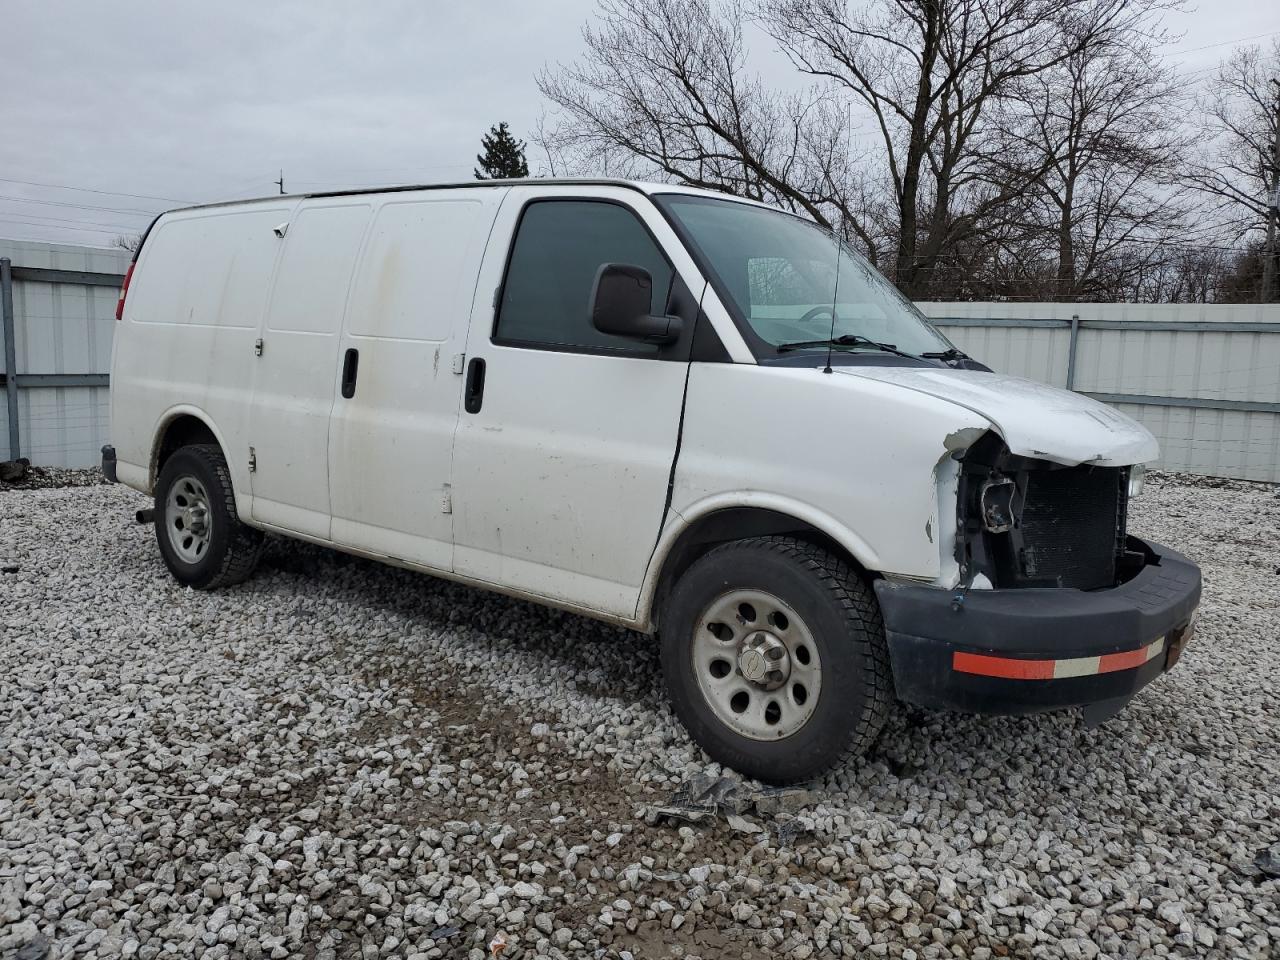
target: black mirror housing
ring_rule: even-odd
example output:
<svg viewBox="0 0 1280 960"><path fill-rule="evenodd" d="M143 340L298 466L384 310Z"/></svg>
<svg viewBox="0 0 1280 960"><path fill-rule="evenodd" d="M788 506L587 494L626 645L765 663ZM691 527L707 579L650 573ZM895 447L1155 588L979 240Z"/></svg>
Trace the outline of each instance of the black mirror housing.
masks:
<svg viewBox="0 0 1280 960"><path fill-rule="evenodd" d="M665 344L675 341L682 331L683 321L677 316L651 316L652 290L652 277L643 267L628 264L606 263L598 269L593 285L590 304L592 326L601 333L641 340L648 343Z"/></svg>

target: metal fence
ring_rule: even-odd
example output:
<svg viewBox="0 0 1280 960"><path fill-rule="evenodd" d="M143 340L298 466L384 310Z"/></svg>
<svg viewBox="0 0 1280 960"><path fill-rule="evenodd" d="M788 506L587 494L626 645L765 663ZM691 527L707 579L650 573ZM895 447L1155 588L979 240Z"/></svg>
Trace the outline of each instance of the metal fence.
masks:
<svg viewBox="0 0 1280 960"><path fill-rule="evenodd" d="M1209 475L1280 482L1280 305L1263 306L931 302L918 304L960 347L994 369L1080 391L1115 406L1147 425L1161 442L1161 467ZM129 257L124 251L0 240L0 298L3 308L4 365L2 374L0 460L22 455L41 465L78 467L96 465L108 428L107 382L115 301Z"/></svg>
<svg viewBox="0 0 1280 960"><path fill-rule="evenodd" d="M38 465L80 467L97 464L101 445L106 442L108 411L107 387L115 304L129 257L126 252L33 242L0 240L0 319L3 325L3 370L0 374L0 460L25 456Z"/></svg>

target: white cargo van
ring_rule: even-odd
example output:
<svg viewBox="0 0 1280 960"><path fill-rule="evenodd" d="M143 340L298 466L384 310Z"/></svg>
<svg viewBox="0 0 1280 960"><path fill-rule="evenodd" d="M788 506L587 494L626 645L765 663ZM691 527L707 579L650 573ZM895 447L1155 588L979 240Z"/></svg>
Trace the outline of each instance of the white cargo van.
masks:
<svg viewBox="0 0 1280 960"><path fill-rule="evenodd" d="M1126 508L1158 446L1148 431L1111 408L1075 394L989 371L955 349L868 264L809 221L756 203L671 186L600 180L534 180L292 196L175 210L153 223L122 291L111 376L111 441L103 456L107 476L152 495L159 550L178 581L201 589L230 585L251 575L265 530L661 634L665 679L677 713L710 756L754 776L778 782L807 777L874 742L895 699L933 707L1013 714L1078 705L1103 719L1179 657L1201 593L1198 568L1170 549L1126 535Z"/></svg>

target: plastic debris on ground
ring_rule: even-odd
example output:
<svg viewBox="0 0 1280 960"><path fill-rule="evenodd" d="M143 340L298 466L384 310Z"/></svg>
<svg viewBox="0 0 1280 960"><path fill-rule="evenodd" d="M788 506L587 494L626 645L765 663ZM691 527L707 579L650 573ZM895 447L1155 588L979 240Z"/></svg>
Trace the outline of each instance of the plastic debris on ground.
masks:
<svg viewBox="0 0 1280 960"><path fill-rule="evenodd" d="M817 800L812 791L801 788L754 787L732 776L719 776L705 772L697 774L682 785L665 805L642 807L644 821L651 826L664 821L704 824L721 817L734 832L755 835L767 833L770 826L776 832L780 843L787 845L803 828L793 815ZM766 827L749 818L749 814L775 822Z"/></svg>
<svg viewBox="0 0 1280 960"><path fill-rule="evenodd" d="M1264 874L1270 877L1280 877L1280 842L1259 850L1254 860L1254 865Z"/></svg>

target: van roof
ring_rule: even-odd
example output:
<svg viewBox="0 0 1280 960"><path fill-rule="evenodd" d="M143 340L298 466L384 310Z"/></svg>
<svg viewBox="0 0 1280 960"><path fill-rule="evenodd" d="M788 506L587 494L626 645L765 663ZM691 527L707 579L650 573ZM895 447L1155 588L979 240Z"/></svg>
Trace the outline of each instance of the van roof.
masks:
<svg viewBox="0 0 1280 960"><path fill-rule="evenodd" d="M579 178L536 178L477 180L443 183L393 185L330 191L316 191L205 203L176 208L167 213L254 203L277 202L283 199L301 199L463 188L476 189L516 186L610 186L631 189L649 195L660 193L677 193L731 200L775 209L769 205L750 199L720 192L677 184L642 181L617 178L583 177Z"/></svg>

